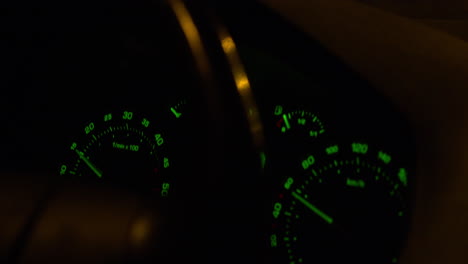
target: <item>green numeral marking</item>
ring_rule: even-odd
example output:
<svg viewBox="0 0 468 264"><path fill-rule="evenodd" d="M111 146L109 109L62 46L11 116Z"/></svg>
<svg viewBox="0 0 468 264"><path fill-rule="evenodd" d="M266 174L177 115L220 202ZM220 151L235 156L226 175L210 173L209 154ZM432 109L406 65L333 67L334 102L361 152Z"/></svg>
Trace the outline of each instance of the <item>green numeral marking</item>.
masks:
<svg viewBox="0 0 468 264"><path fill-rule="evenodd" d="M310 131L309 134L310 137L317 137L318 136L318 132L316 131Z"/></svg>
<svg viewBox="0 0 468 264"><path fill-rule="evenodd" d="M109 114L104 115L104 121L106 122L112 120L112 114L109 113Z"/></svg>
<svg viewBox="0 0 468 264"><path fill-rule="evenodd" d="M274 115L280 116L278 115L281 115L283 112L283 107L281 105L277 105L275 108Z"/></svg>
<svg viewBox="0 0 468 264"><path fill-rule="evenodd" d="M85 133L88 134L92 131L93 131L95 127L94 128L94 123L92 122L87 126L85 128Z"/></svg>
<svg viewBox="0 0 468 264"><path fill-rule="evenodd" d="M147 128L149 125L150 124L149 120L148 120L145 118L143 118L142 123L143 126Z"/></svg>
<svg viewBox="0 0 468 264"><path fill-rule="evenodd" d="M155 134L155 139L157 143L158 146L160 146L164 143L164 139L162 138L161 134Z"/></svg>
<svg viewBox="0 0 468 264"><path fill-rule="evenodd" d="M289 190L294 181L293 178L289 177L285 183L284 185L285 189Z"/></svg>
<svg viewBox="0 0 468 264"><path fill-rule="evenodd" d="M273 215L275 219L278 218L282 208L282 204L280 203L275 203L273 213Z"/></svg>
<svg viewBox="0 0 468 264"><path fill-rule="evenodd" d="M364 188L365 186L365 182L362 180L353 180L348 178L346 183L348 186L360 188Z"/></svg>
<svg viewBox="0 0 468 264"><path fill-rule="evenodd" d="M315 163L315 159L314 158L311 154L308 158L302 161L302 166L304 170L308 169L309 167Z"/></svg>
<svg viewBox="0 0 468 264"><path fill-rule="evenodd" d="M335 146L331 146L326 149L326 153L329 155L331 155L338 152L339 150L338 145L333 145Z"/></svg>
<svg viewBox="0 0 468 264"><path fill-rule="evenodd" d="M135 151L135 152L139 151L139 145L130 145L129 147L131 151Z"/></svg>
<svg viewBox="0 0 468 264"><path fill-rule="evenodd" d="M60 175L64 175L65 174L67 170L67 166L66 165L62 165L60 169Z"/></svg>
<svg viewBox="0 0 468 264"><path fill-rule="evenodd" d="M163 197L167 197L169 192L170 184L166 182L163 182L162 185L161 196Z"/></svg>
<svg viewBox="0 0 468 264"><path fill-rule="evenodd" d="M164 158L164 162L163 160L164 165L163 163L164 168L168 168L170 163L169 164L169 159L168 158Z"/></svg>
<svg viewBox="0 0 468 264"><path fill-rule="evenodd" d="M270 236L270 244L272 248L274 248L278 246L277 240L277 236L278 235L274 234Z"/></svg>
<svg viewBox="0 0 468 264"><path fill-rule="evenodd" d="M366 144L356 143L352 143L352 151L356 153L366 154L368 150L368 145Z"/></svg>
<svg viewBox="0 0 468 264"><path fill-rule="evenodd" d="M77 143L75 142L73 142L70 148L71 150L75 150L77 146Z"/></svg>
<svg viewBox="0 0 468 264"><path fill-rule="evenodd" d="M133 112L125 111L124 112L122 118L125 120L132 120L133 116Z"/></svg>
<svg viewBox="0 0 468 264"><path fill-rule="evenodd" d="M391 160L391 156L386 153L385 153L381 151L379 151L378 156L378 158L384 162L385 164L389 164Z"/></svg>
<svg viewBox="0 0 468 264"><path fill-rule="evenodd" d="M398 175L398 176L400 180L404 186L407 186L407 173L405 169L404 168L400 168Z"/></svg>

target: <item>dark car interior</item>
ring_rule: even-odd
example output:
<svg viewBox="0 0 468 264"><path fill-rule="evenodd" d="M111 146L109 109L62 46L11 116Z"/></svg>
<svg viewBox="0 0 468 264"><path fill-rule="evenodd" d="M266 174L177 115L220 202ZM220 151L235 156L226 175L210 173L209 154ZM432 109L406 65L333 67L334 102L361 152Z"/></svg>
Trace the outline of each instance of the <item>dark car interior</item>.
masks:
<svg viewBox="0 0 468 264"><path fill-rule="evenodd" d="M430 17L437 4L399 4L395 1L312 0L212 1L155 0L85 1L75 2L48 0L44 1L17 1L0 4L1 133L0 172L0 263L261 263L284 264L315 263L467 263L468 243L468 103L468 51L462 4L454 1L452 9L442 9L438 18Z"/></svg>

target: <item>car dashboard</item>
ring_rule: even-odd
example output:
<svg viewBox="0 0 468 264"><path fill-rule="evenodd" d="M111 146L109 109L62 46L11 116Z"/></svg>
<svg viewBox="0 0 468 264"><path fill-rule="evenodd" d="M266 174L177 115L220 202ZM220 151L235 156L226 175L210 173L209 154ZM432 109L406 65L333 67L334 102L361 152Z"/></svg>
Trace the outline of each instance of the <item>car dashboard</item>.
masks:
<svg viewBox="0 0 468 264"><path fill-rule="evenodd" d="M33 4L28 9L12 8L2 28L6 37L2 44L2 173L36 175L35 182L44 174L51 185L67 180L124 190L145 198L169 219L166 229L171 231L166 258L176 262L177 250L191 248L186 260L198 258L237 262L236 251L243 249L253 262L280 263L397 263L409 231L415 185L416 151L413 133L405 117L388 98L380 94L363 78L320 44L259 3L213 4L208 13L193 3L187 4L210 56L217 58L212 60L217 91L230 90L218 94L202 87L204 82L184 28L173 1L167 6L146 1L120 2L108 6L86 3L74 6L63 3ZM208 21L223 26L233 42L255 104L244 108L240 89L222 41L204 31ZM262 141L258 146L248 130L251 113L258 113ZM228 103L219 107L205 107L221 97ZM214 101L204 100L203 91L214 97ZM210 109L223 109L227 112L212 113ZM186 243L184 232L193 232ZM217 16L206 20L196 16ZM208 245L213 250L203 249L202 244ZM86 188L78 197L87 196ZM198 203L212 203L206 207ZM217 133L224 137L211 137Z"/></svg>

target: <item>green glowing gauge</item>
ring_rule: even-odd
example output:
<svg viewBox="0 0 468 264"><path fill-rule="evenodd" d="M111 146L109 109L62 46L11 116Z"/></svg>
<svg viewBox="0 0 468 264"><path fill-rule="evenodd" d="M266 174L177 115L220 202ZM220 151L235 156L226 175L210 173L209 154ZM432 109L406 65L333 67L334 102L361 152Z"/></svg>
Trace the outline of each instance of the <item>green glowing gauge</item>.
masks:
<svg viewBox="0 0 468 264"><path fill-rule="evenodd" d="M329 145L303 156L296 164L297 173L284 176L284 180L273 195L271 216L273 221L269 241L277 263L318 263L394 263L398 261L399 252L406 238L409 215L408 188L408 170L400 166L397 160L389 153L382 149L374 148L363 142L352 142L354 143Z"/></svg>
<svg viewBox="0 0 468 264"><path fill-rule="evenodd" d="M130 111L106 113L94 120L88 122L81 130L77 139L69 144L69 160L60 166L60 175L67 175L89 180L92 179L133 189L150 191L164 197L169 196L170 182L166 172L171 167L171 161L166 151L166 139L161 126L146 117Z"/></svg>
<svg viewBox="0 0 468 264"><path fill-rule="evenodd" d="M276 121L276 127L283 133L306 136L304 137L316 138L321 134L325 133L325 128L322 122L318 116L308 111L302 110L298 110L287 112L285 112L282 106L279 105L275 107L274 115L277 116Z"/></svg>
<svg viewBox="0 0 468 264"><path fill-rule="evenodd" d="M178 103L173 106L170 107L170 110L173 116L178 119L182 117L183 115L183 113L187 104L187 100L184 99L184 100L179 101Z"/></svg>

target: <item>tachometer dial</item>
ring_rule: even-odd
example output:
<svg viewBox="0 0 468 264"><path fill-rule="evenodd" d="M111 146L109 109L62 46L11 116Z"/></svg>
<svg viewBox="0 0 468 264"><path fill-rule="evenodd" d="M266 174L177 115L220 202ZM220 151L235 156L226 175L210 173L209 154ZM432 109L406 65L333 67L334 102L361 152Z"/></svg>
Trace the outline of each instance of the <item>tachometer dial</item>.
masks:
<svg viewBox="0 0 468 264"><path fill-rule="evenodd" d="M83 127L79 137L69 145L69 161L60 166L60 174L78 177L85 179L96 179L111 184L115 184L140 191L147 191L155 193L164 197L169 195L170 179L165 172L171 165L171 161L165 149L166 143L166 138L161 126L146 117L130 111L105 113L95 120L90 121Z"/></svg>
<svg viewBox="0 0 468 264"><path fill-rule="evenodd" d="M330 145L317 151L309 153L296 162L296 172L302 171L302 173L286 175L281 185L273 195L272 212L273 221L270 242L277 263L393 263L397 262L400 249L406 238L409 210L408 191L408 171L392 158L391 154L362 142Z"/></svg>

